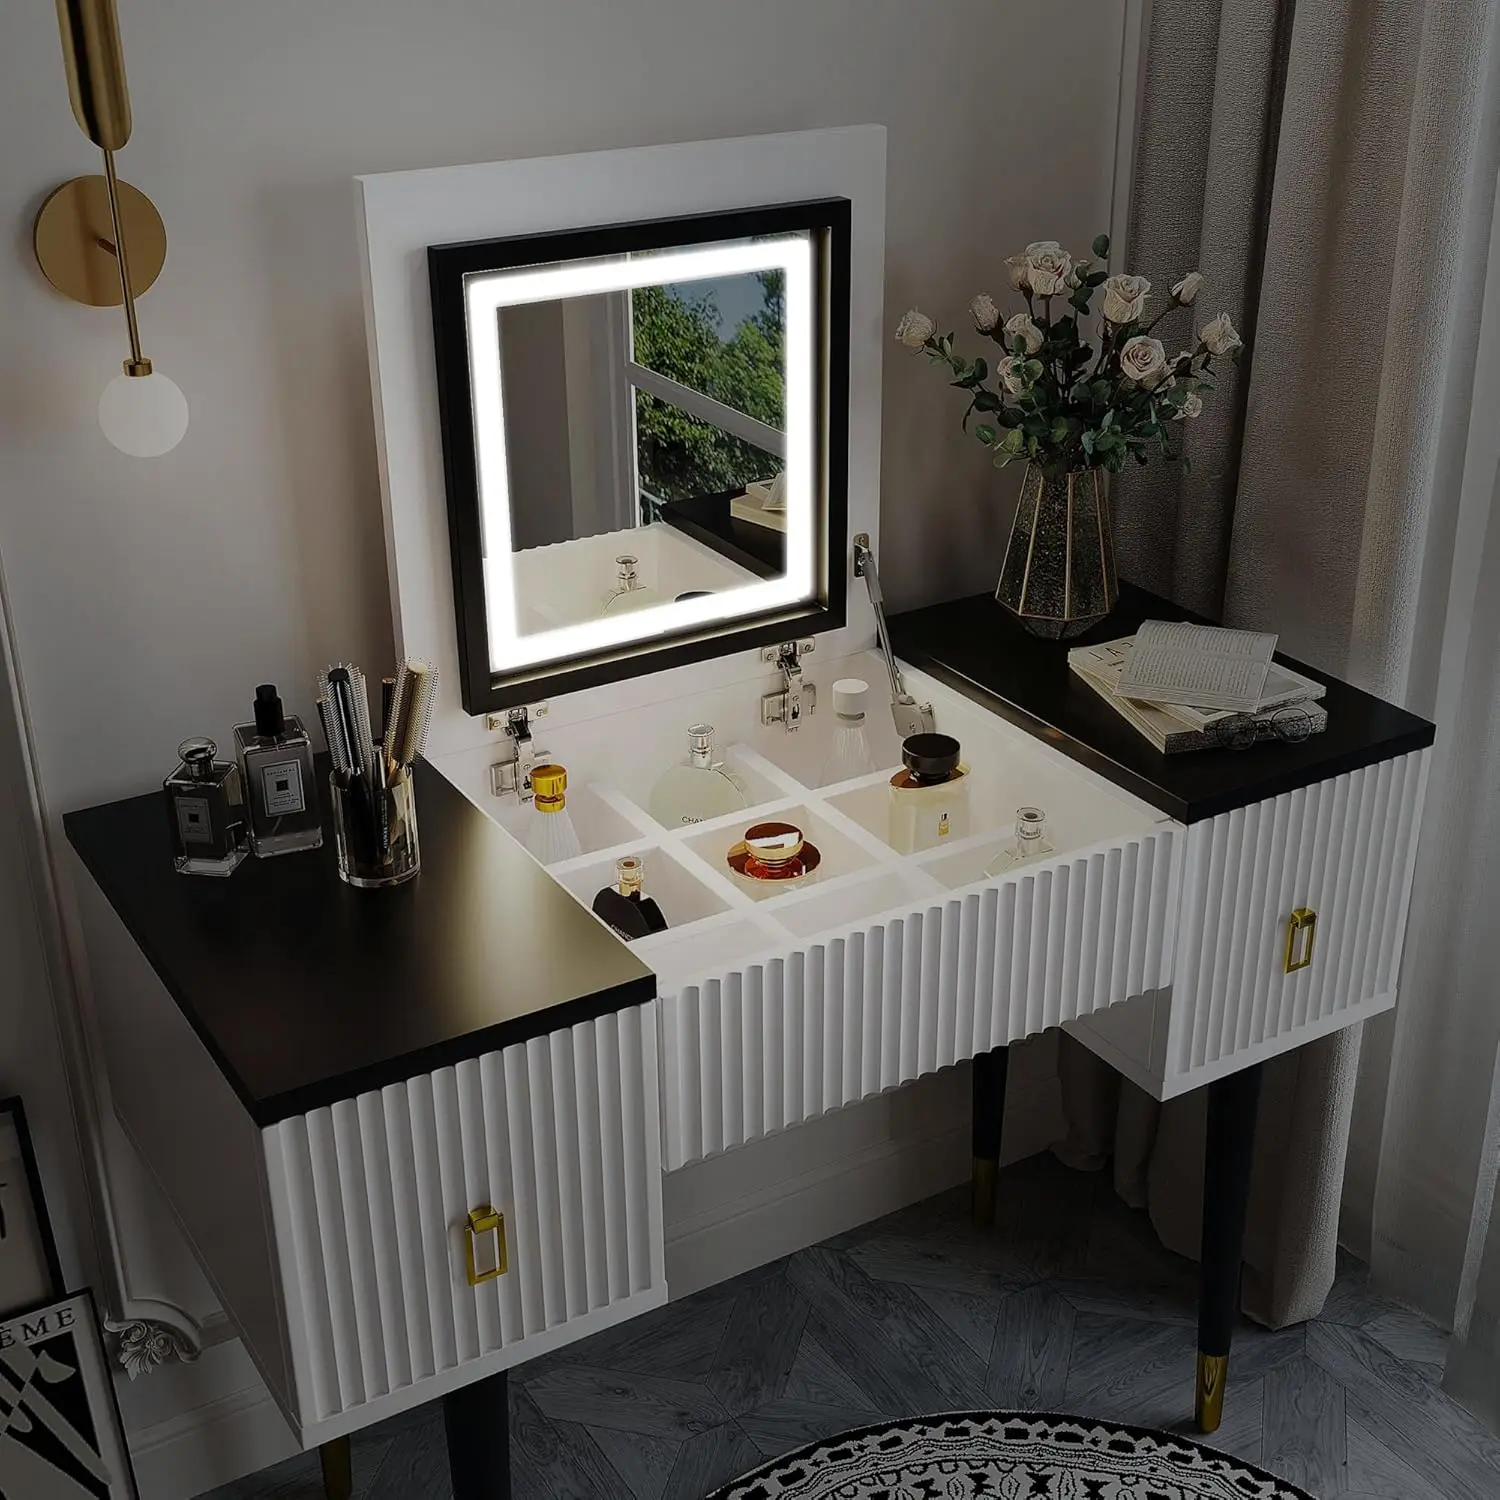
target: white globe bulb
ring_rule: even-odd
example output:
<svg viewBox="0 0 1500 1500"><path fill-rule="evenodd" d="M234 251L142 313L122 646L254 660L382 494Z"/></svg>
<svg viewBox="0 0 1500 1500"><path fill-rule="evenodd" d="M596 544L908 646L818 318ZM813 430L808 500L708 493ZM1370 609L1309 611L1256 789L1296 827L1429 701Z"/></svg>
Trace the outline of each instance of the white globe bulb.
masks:
<svg viewBox="0 0 1500 1500"><path fill-rule="evenodd" d="M181 441L187 429L189 416L188 404L182 391L170 378L155 372L142 376L118 375L109 382L101 395L98 411L101 428L111 444L128 455L139 457L156 457L169 451Z"/></svg>

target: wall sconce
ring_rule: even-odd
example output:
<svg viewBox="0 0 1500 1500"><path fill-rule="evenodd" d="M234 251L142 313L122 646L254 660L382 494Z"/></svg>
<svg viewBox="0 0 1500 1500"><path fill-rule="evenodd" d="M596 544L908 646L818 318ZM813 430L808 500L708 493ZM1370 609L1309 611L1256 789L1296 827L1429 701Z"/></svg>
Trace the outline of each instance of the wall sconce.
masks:
<svg viewBox="0 0 1500 1500"><path fill-rule="evenodd" d="M125 307L130 353L122 372L107 384L99 401L99 421L106 437L118 449L133 456L153 458L179 444L188 426L188 404L178 385L157 371L142 352L134 298L153 284L165 259L166 239L163 221L149 198L116 176L114 155L130 138L132 119L114 0L56 0L72 110L83 132L103 151L105 175L74 178L60 187L44 202L34 226L34 254L52 287L81 304Z"/></svg>

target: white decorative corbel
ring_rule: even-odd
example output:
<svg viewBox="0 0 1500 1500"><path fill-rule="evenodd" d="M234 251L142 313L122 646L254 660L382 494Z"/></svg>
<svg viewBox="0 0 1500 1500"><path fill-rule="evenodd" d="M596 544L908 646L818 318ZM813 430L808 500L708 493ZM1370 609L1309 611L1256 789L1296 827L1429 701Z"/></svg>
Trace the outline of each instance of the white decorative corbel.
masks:
<svg viewBox="0 0 1500 1500"><path fill-rule="evenodd" d="M202 1347L188 1329L189 1319L182 1323L139 1319L121 1322L105 1318L105 1329L113 1337L115 1356L132 1380L170 1362L190 1363L198 1359Z"/></svg>

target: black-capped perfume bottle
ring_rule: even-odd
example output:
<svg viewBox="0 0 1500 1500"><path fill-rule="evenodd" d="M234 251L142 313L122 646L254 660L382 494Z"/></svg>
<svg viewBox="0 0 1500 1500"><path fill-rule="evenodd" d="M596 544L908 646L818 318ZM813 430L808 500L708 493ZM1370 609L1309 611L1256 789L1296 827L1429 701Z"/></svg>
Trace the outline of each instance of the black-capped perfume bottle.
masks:
<svg viewBox="0 0 1500 1500"><path fill-rule="evenodd" d="M217 745L209 738L186 739L178 748L180 763L164 783L175 868L180 873L223 877L232 874L247 854L245 815L240 771L236 764L216 761Z"/></svg>
<svg viewBox="0 0 1500 1500"><path fill-rule="evenodd" d="M319 848L323 839L314 772L311 742L298 716L285 714L276 686L267 684L256 688L253 723L235 726L235 742L247 802L250 849L259 858Z"/></svg>

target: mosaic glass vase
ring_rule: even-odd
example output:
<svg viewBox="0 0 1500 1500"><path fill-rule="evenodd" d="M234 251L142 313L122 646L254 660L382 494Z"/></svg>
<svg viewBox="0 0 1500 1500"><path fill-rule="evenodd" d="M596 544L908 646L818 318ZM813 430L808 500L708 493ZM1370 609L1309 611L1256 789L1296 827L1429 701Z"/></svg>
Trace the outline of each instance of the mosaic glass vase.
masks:
<svg viewBox="0 0 1500 1500"><path fill-rule="evenodd" d="M1118 588L1105 487L1101 470L1052 471L1031 463L1026 471L995 597L1035 635L1058 640L1079 635L1105 618L1117 603Z"/></svg>

